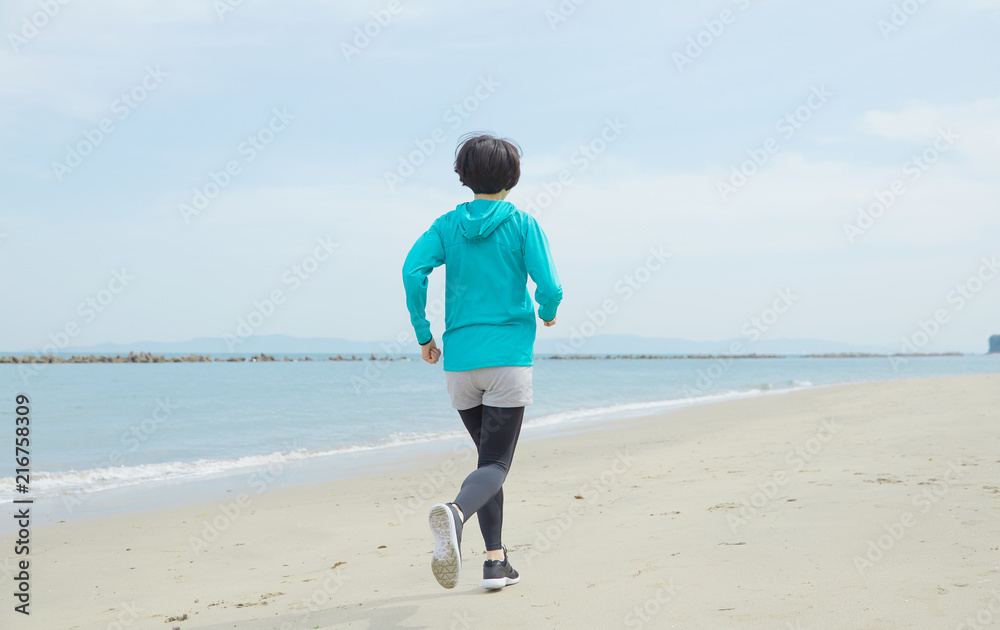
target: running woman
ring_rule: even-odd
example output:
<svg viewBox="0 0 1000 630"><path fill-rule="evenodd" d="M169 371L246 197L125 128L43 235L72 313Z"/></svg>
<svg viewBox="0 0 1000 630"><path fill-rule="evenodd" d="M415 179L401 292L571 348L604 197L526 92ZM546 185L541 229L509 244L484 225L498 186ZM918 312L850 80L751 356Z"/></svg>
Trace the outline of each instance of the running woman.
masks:
<svg viewBox="0 0 1000 630"><path fill-rule="evenodd" d="M439 217L411 248L402 270L408 310L425 362L436 364L442 354L433 337L425 314L428 276L440 264L446 267L446 297L443 365L450 399L478 449L478 468L466 477L454 502L436 504L429 511L429 522L435 541L431 566L435 578L445 588L455 588L461 575L461 540L464 523L476 513L487 552L482 587L493 590L519 582L519 576L510 563L501 536L503 513L503 485L511 465L526 406L532 403L532 359L536 330L535 311L527 285L528 276L536 283L537 316L548 326L554 325L562 291L546 236L534 217L504 200L520 178L520 148L514 142L489 135L471 135L460 140L454 168L462 184L472 191L474 199Z"/></svg>

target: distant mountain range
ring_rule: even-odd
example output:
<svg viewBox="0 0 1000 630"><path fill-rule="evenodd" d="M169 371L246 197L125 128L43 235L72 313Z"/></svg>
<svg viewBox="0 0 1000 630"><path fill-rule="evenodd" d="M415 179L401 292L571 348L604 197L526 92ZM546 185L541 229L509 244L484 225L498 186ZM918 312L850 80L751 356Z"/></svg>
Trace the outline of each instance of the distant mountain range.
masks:
<svg viewBox="0 0 1000 630"><path fill-rule="evenodd" d="M898 348L847 344L816 339L763 339L753 342L743 339L712 341L693 341L681 339L653 338L630 335L599 335L585 339L557 338L536 340L535 353L540 355L563 354L605 355L610 354L651 354L658 355L731 354L734 342L742 343L742 350L735 354L767 354L790 355L863 352L880 353L898 352ZM225 354L229 353L250 354L366 354L419 353L419 346L414 342L397 349L388 343L350 340L337 338L302 338L283 335L251 336L231 349L224 338L203 337L179 342L139 342L123 344L107 343L83 347L68 347L59 353L112 355L133 352L147 352L159 354ZM27 354L7 351L5 354Z"/></svg>

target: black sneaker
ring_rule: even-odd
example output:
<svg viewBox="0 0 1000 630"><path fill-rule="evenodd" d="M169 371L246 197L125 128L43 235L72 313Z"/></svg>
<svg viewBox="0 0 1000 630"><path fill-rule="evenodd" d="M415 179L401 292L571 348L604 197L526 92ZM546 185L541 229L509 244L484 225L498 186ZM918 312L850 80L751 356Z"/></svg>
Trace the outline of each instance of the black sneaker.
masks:
<svg viewBox="0 0 1000 630"><path fill-rule="evenodd" d="M432 560L432 571L439 584L445 588L453 588L457 585L461 571L461 554L460 549L463 524L457 510L453 504L436 504L429 510L429 524L435 539L435 545Z"/></svg>
<svg viewBox="0 0 1000 630"><path fill-rule="evenodd" d="M519 582L519 574L508 561L506 548L504 548L504 561L488 560L484 562L482 587L486 589L499 589Z"/></svg>

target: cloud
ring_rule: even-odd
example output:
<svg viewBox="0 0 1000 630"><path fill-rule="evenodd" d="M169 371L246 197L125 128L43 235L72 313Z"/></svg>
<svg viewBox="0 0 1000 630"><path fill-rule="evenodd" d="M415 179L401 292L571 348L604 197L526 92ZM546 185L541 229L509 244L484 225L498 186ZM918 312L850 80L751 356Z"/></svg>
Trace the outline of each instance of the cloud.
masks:
<svg viewBox="0 0 1000 630"><path fill-rule="evenodd" d="M795 279L814 292L800 314L802 336L874 337L867 321L881 319L890 333L926 308L916 297L951 283L928 275L966 272L961 256L986 254L1000 225L995 201L1000 195L1000 98L950 103L938 95L997 94L981 76L988 71L995 45L983 35L984 10L1000 9L1000 0L969 0L934 6L957 26L917 19L910 28L937 39L898 38L894 54L910 63L888 83L871 50L858 41L857 7L867 21L871 4L849 3L821 33L799 23L826 15L817 9L753 14L680 79L670 63L671 47L702 27L704 9L647 3L639 20L608 5L581 5L570 22L551 30L543 12L559 3L415 3L400 0L403 9L361 58L346 63L338 47L390 0L330 3L326 0L244 0L221 20L209 0L83 0L69 3L19 55L0 55L0 132L15 150L5 153L7 239L0 253L21 258L43 246L54 252L16 278L9 294L51 287L37 296L37 312L57 312L75 303L75 286L119 263L143 269L150 294L135 293L135 313L122 301L122 334L156 338L180 334L138 315L195 292L211 303L196 313L164 305L162 321L191 319L191 337L213 331L258 294L319 235L330 234L343 243L337 259L294 310L315 330L335 326L344 336L377 338L400 314L398 277L402 256L431 221L470 196L450 170L455 139L466 130L490 128L518 139L525 146L522 180L510 199L523 208L552 189L564 169L573 179L540 214L570 288L568 308L588 308L657 244L677 253L671 267L616 326L656 335L668 322L671 332L697 337L724 335L776 287ZM716 190L775 114L798 102L802 86L825 80L838 87L838 103L774 155L725 203ZM205 184L273 105L287 106L299 116L291 130L188 226L177 208ZM171 73L162 87L65 183L39 181L38 177L107 112L115 98L141 80L147 63ZM962 135L958 144L908 188L856 244L847 242L843 227L904 172L905 163L948 125ZM461 127L442 125L442 114L491 71L504 86ZM447 139L392 193L382 178L437 125L447 129ZM584 170L574 151L600 134L605 117L620 115L630 127ZM37 10L37 0L17 0L2 9L12 27ZM372 300L364 314L343 306L344 295ZM26 315L4 335L20 336L37 319ZM957 59L967 42L979 53ZM860 303L867 307L863 322L852 313ZM780 52L780 65L764 62Z"/></svg>
<svg viewBox="0 0 1000 630"><path fill-rule="evenodd" d="M985 10L1000 14L1000 0L964 0L958 4L972 10Z"/></svg>
<svg viewBox="0 0 1000 630"><path fill-rule="evenodd" d="M905 109L895 112L873 111L865 114L865 122L872 133L889 139L913 142L925 142L937 136L941 129L953 128L960 136L955 148L956 152L967 157L972 170L979 173L996 173L1000 168L1000 99L985 99L961 105L938 106L923 102L914 103Z"/></svg>

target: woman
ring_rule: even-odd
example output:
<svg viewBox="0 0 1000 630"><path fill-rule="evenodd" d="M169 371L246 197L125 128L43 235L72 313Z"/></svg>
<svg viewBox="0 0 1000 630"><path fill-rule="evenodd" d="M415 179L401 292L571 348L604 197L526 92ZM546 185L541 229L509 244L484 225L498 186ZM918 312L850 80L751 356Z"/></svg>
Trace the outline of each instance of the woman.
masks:
<svg viewBox="0 0 1000 630"><path fill-rule="evenodd" d="M402 268L407 305L424 360L434 365L441 356L425 315L428 274L443 263L446 267L445 349L444 362L448 392L479 452L478 468L466 478L455 501L433 505L428 516L435 543L431 571L444 588L454 588L461 574L461 537L464 523L476 513L487 550L482 587L494 589L519 582L519 576L511 565L501 539L503 508L502 485L510 468L526 406L532 403L532 360L536 326L534 308L527 287L528 276L536 283L535 300L539 305L538 316L547 326L554 325L562 291L544 232L533 217L504 200L520 178L520 150L513 142L488 135L477 135L460 142L454 167L462 184L470 188L475 198L438 218L412 247Z"/></svg>

